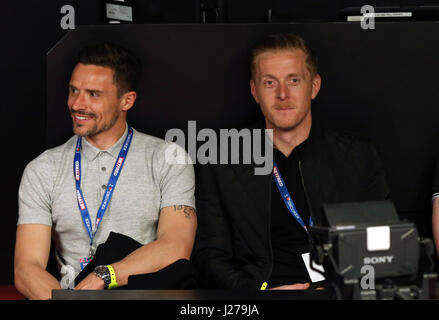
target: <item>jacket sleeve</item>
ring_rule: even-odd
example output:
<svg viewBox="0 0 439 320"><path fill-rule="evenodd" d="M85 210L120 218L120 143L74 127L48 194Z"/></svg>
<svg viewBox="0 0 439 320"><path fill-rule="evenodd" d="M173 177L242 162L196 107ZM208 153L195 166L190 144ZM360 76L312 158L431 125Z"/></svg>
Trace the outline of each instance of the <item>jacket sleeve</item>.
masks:
<svg viewBox="0 0 439 320"><path fill-rule="evenodd" d="M217 185L218 165L199 165L196 171L196 202L198 222L198 226L196 239L192 256L192 260L197 270L201 288L216 289L257 289L258 283L260 287L260 279L255 279L250 273L245 271L248 266L241 266L234 260L232 236L230 223L225 210L221 201L221 192Z"/></svg>

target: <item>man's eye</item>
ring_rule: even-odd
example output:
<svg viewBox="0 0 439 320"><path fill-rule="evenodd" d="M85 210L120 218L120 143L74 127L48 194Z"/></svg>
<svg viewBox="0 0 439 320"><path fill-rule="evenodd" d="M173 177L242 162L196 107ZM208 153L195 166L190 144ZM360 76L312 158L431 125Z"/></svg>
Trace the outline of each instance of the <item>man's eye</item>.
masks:
<svg viewBox="0 0 439 320"><path fill-rule="evenodd" d="M265 86L268 87L274 87L276 84L274 80L265 80L264 83Z"/></svg>
<svg viewBox="0 0 439 320"><path fill-rule="evenodd" d="M291 78L293 79L290 79L289 83L294 86L299 84L300 83L300 79L296 78Z"/></svg>
<svg viewBox="0 0 439 320"><path fill-rule="evenodd" d="M99 93L97 92L92 92L89 94L93 97L98 97L99 95Z"/></svg>

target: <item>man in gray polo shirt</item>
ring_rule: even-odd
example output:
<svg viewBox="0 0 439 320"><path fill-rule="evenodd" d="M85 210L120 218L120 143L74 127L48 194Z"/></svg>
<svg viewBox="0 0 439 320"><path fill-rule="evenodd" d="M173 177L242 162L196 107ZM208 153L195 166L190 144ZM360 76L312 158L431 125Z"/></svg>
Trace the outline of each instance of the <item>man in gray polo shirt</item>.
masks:
<svg viewBox="0 0 439 320"><path fill-rule="evenodd" d="M138 59L125 49L110 43L86 47L81 53L79 60L72 73L69 85L68 107L72 118L75 135L62 145L46 151L29 163L24 171L19 191L19 215L15 253L15 285L20 292L31 299L50 299L52 289L72 287L73 280L94 254L98 245L105 242L110 232L116 232L130 237L144 245L121 260L106 266L100 266L77 285L75 289L101 289L127 285L129 275L143 274L157 271L180 259L190 259L197 223L195 210L193 166L189 164L173 164L164 158L170 144L158 138L141 133L129 127L126 121L127 111L134 105L140 70ZM56 279L46 271L50 249L52 238L56 247L56 257L61 275L61 280Z"/></svg>

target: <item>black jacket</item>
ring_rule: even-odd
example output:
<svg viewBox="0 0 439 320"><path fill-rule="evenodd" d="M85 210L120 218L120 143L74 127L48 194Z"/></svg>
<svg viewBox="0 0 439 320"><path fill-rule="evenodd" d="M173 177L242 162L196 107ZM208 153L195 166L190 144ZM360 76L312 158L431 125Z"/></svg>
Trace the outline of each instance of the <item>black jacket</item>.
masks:
<svg viewBox="0 0 439 320"><path fill-rule="evenodd" d="M270 226L271 194L272 175L254 175L254 164L199 165L196 172L196 203L198 218L198 229L192 258L197 270L201 287L208 288L243 289L259 289L262 283L269 279L272 267L272 256ZM322 212L322 204L327 203L376 200L387 199L389 194L384 171L375 148L370 144L347 134L324 128L314 118L312 127L300 166L300 170L310 212L315 225L325 224ZM263 128L261 124L252 127Z"/></svg>

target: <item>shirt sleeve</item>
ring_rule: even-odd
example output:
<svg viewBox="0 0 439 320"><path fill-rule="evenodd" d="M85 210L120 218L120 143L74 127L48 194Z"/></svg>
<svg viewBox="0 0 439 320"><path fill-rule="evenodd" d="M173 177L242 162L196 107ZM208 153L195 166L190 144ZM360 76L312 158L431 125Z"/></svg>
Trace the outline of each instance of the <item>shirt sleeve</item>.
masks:
<svg viewBox="0 0 439 320"><path fill-rule="evenodd" d="M195 177L193 165L186 151L175 143L166 142L159 155L160 159L156 162L161 164L160 169L158 173L161 193L161 200L160 209L170 206L177 205L184 205L192 207L195 209L195 198L194 194L195 190Z"/></svg>
<svg viewBox="0 0 439 320"><path fill-rule="evenodd" d="M54 168L51 168L51 161L44 153L28 164L25 169L22 177L19 189L19 215L17 224L43 224L52 226L50 187L53 182L53 177L52 177Z"/></svg>

